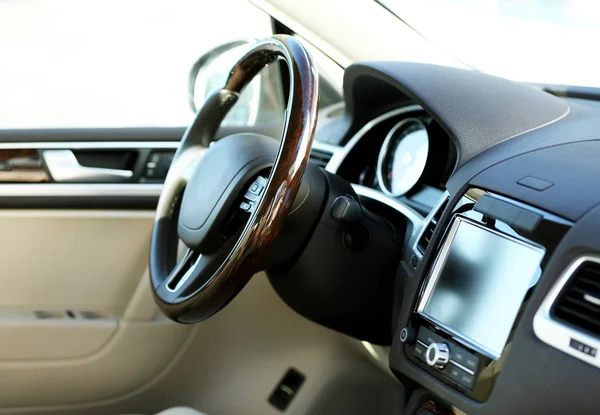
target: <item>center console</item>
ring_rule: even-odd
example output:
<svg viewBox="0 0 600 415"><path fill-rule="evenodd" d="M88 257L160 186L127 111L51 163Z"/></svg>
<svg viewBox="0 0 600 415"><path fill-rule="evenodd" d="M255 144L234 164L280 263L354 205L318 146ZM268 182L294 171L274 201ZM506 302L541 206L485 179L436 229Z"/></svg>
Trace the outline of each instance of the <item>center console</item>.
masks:
<svg viewBox="0 0 600 415"><path fill-rule="evenodd" d="M423 277L414 296L408 321L400 326L399 340L394 343L395 351L405 354L411 362L447 385L478 401L486 401L502 368L503 359L510 350L512 335L552 253L565 232L569 229L570 223L551 214L503 197L478 189L471 189L447 212L437 214L440 230L436 229L428 250L431 254L423 256L421 267Z"/></svg>

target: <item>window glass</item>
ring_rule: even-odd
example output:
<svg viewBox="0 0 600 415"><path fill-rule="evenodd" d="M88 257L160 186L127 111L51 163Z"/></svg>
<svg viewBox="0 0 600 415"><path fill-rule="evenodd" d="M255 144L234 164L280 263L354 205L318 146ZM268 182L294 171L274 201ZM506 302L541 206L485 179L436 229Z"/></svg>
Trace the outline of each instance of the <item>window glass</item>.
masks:
<svg viewBox="0 0 600 415"><path fill-rule="evenodd" d="M245 0L29 0L29 1L0 1L0 50L3 58L0 67L0 128L105 127L160 127L188 125L193 116L187 97L189 71L195 61L212 48L234 40L263 38L273 34L270 17Z"/></svg>
<svg viewBox="0 0 600 415"><path fill-rule="evenodd" d="M600 86L598 74L598 59L594 49L600 42L600 2L593 0L424 0L417 1L378 0L419 33L443 51L458 59L468 66L480 71L519 81L541 83L592 86Z"/></svg>

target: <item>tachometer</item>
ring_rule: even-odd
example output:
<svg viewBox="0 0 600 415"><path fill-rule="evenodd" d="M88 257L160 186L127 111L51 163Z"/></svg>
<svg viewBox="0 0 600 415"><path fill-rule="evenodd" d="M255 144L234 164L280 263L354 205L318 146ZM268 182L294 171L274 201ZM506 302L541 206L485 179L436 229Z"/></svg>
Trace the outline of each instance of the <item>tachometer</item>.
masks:
<svg viewBox="0 0 600 415"><path fill-rule="evenodd" d="M382 146L378 160L377 174L380 186L385 193L394 197L402 196L415 186L424 172L429 150L429 139L426 127L421 120L414 118L409 118L401 121L390 130Z"/></svg>

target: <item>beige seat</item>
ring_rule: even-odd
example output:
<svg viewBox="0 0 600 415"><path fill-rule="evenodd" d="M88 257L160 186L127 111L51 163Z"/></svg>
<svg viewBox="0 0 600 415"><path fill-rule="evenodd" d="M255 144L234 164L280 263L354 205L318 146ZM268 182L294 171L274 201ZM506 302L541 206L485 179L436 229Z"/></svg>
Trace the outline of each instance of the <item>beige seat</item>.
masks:
<svg viewBox="0 0 600 415"><path fill-rule="evenodd" d="M174 408L167 409L155 415L204 415L204 414L198 411L191 408L185 407L172 407Z"/></svg>
<svg viewBox="0 0 600 415"><path fill-rule="evenodd" d="M155 415L206 415L204 414L191 408L185 407L174 407L162 411Z"/></svg>
<svg viewBox="0 0 600 415"><path fill-rule="evenodd" d="M174 408L167 409L155 415L204 415L204 414L198 411L188 407L172 407Z"/></svg>

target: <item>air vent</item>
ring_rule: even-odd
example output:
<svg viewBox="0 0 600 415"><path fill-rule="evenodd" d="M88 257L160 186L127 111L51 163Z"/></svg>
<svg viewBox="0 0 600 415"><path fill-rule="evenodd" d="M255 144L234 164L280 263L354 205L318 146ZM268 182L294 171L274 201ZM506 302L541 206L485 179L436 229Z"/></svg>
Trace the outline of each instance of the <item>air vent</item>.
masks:
<svg viewBox="0 0 600 415"><path fill-rule="evenodd" d="M588 261L581 264L560 293L551 310L551 315L556 319L596 336L600 337L600 264Z"/></svg>
<svg viewBox="0 0 600 415"><path fill-rule="evenodd" d="M312 148L310 155L310 160L321 167L325 168L332 157L332 153L324 150Z"/></svg>
<svg viewBox="0 0 600 415"><path fill-rule="evenodd" d="M439 206L427 224L417 243L417 248L421 254L425 253L430 243L438 223L448 203L447 197Z"/></svg>

